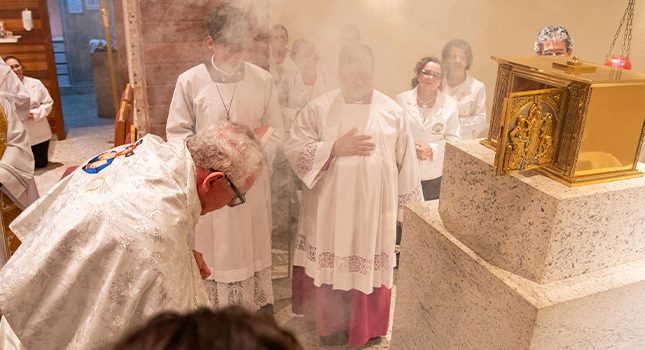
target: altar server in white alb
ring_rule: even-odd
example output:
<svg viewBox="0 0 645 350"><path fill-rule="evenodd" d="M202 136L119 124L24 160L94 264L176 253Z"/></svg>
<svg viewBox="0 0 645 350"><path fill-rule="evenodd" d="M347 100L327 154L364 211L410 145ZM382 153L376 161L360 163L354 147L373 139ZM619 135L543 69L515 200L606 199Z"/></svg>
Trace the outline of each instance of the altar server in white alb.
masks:
<svg viewBox="0 0 645 350"><path fill-rule="evenodd" d="M290 51L288 47L289 40L288 31L286 27L280 24L275 24L269 31L268 35L269 49L269 71L276 87L280 86L285 76L290 75L297 69L289 54ZM284 104L283 100L278 102Z"/></svg>
<svg viewBox="0 0 645 350"><path fill-rule="evenodd" d="M18 105L23 116L26 117L29 110L29 94L16 75L12 73L11 68L0 59L0 193L2 223L0 230L2 240L0 244L0 269L21 243L10 230L9 225L12 219L39 197L34 178L34 161L27 133L16 109Z"/></svg>
<svg viewBox="0 0 645 350"><path fill-rule="evenodd" d="M27 118L23 123L27 131L35 161L35 168L42 168L48 166L48 154L49 144L52 137L51 129L47 118L53 108L53 101L47 89L40 80L25 76L23 72L23 67L21 62L16 56L5 56L5 61L12 69L28 90L30 95L30 109Z"/></svg>
<svg viewBox="0 0 645 350"><path fill-rule="evenodd" d="M471 48L467 41L460 39L454 39L447 43L442 50L442 57L444 77L442 82L441 91L457 100L458 106L460 129L460 134L463 139L472 139L482 137L484 132L488 127L486 112L486 96L485 87L483 83L475 78L468 72L473 62L473 56Z"/></svg>
<svg viewBox="0 0 645 350"><path fill-rule="evenodd" d="M439 198L444 159L446 141L460 140L460 130L457 101L438 90L442 76L442 69L440 61L435 57L422 57L415 66L415 76L413 80L413 89L399 94L397 99L402 108L411 128L416 148L416 152L419 163L422 188L425 200L433 200Z"/></svg>
<svg viewBox="0 0 645 350"><path fill-rule="evenodd" d="M293 311L304 315L306 321L315 324L315 333L328 345L347 343L359 347L371 338L385 335L388 329L394 258L395 229L402 205L422 200L413 139L408 125L398 104L384 94L373 89L374 57L370 48L363 45L344 47L339 57L339 72L340 90L334 90L311 101L298 116L293 125L290 138L285 144L285 152L295 172L307 187L303 191L293 273Z"/></svg>
<svg viewBox="0 0 645 350"><path fill-rule="evenodd" d="M229 120L242 123L254 129L262 141L270 165L283 134L281 111L270 73L244 60L244 51L250 47L254 37L251 22L247 14L229 5L222 5L211 12L208 18L208 31L207 44L213 55L203 63L187 70L178 77L170 107L166 130L168 139L183 139L218 121ZM271 200L268 170L256 178L256 184L248 194L248 201L244 206L227 208L201 218L195 230L195 249L203 252L205 260L213 273L207 285L214 306L219 307L231 304L240 304L252 310L263 308L268 311L272 310L273 298L271 276Z"/></svg>
<svg viewBox="0 0 645 350"><path fill-rule="evenodd" d="M104 349L125 332L143 324L148 318L162 311L186 312L208 305L209 300L202 278L209 273L189 247L188 236L200 216L217 209L240 202L265 162L261 147L249 128L239 124L225 123L204 130L184 142L164 142L157 136L147 135L135 143L117 147L93 157L56 185L13 222L11 228L23 242L21 246L0 272L0 310L3 316L0 338L0 346L12 342L31 350L50 349Z"/></svg>

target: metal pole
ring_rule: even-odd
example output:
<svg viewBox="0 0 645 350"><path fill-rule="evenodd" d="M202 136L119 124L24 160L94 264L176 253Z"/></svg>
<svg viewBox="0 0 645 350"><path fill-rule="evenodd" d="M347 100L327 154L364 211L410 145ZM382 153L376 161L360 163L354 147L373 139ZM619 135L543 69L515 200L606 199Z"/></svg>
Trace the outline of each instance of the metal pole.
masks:
<svg viewBox="0 0 645 350"><path fill-rule="evenodd" d="M119 98L117 90L116 76L114 67L112 47L112 41L110 32L109 15L109 11L108 7L107 0L101 0L101 11L103 23L107 45L108 61L108 65L110 76L112 88L113 100L115 113L115 117L118 112L119 108Z"/></svg>

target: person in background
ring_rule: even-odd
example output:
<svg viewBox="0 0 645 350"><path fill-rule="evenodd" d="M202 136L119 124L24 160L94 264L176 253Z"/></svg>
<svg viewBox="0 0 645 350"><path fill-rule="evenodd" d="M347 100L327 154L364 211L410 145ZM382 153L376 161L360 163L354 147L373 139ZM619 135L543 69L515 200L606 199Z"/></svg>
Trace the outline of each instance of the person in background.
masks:
<svg viewBox="0 0 645 350"><path fill-rule="evenodd" d="M286 27L280 24L275 24L269 31L268 37L269 47L269 71L276 86L280 86L281 83L284 77L292 73L296 68L294 62L290 59L288 46L289 40L288 32ZM284 105L285 101L281 99L279 104Z"/></svg>
<svg viewBox="0 0 645 350"><path fill-rule="evenodd" d="M280 88L281 100L286 101L282 108L285 133L285 140L289 137L290 128L298 112L310 101L328 91L332 88L319 68L319 53L313 43L305 39L296 39L292 45L290 55L297 69L288 73L282 80ZM297 230L297 223L301 183L289 165L282 148L277 152L273 175L271 179L272 187L274 228L282 233L287 232L286 237L294 237Z"/></svg>
<svg viewBox="0 0 645 350"><path fill-rule="evenodd" d="M7 98L9 102L13 104L17 115L21 121L25 121L27 119L30 109L30 95L28 90L16 75L10 76L5 75L6 68L8 68L8 72L11 72L11 67L8 66L0 56L0 67L2 67L2 74L0 84L0 93Z"/></svg>
<svg viewBox="0 0 645 350"><path fill-rule="evenodd" d="M416 153L420 169L421 183L425 200L433 200L439 198L442 171L443 167L445 146L446 142L460 139L460 128L458 114L458 106L456 101L439 90L443 73L440 60L432 56L421 58L417 63L414 70L413 89L401 93L396 97L410 125L416 148Z"/></svg>
<svg viewBox="0 0 645 350"><path fill-rule="evenodd" d="M112 346L112 350L164 350L168 349L179 350L259 350L263 349L280 350L302 350L303 348L292 333L283 329L271 318L249 312L240 306L230 306L213 312L209 309L203 308L187 314L181 314L174 312L167 312L159 314L138 329L133 331Z"/></svg>
<svg viewBox="0 0 645 350"><path fill-rule="evenodd" d="M256 35L250 14L228 4L221 4L209 14L207 23L208 33L206 43L213 56L204 62L191 68L179 75L170 105L166 128L168 140L182 140L219 121L230 120L252 127L262 141L268 163L272 164L277 149L284 135L282 117L276 89L268 72L244 60L246 52L253 43ZM241 305L253 311L260 310L272 313L273 304L271 238L272 219L270 182L270 168L256 178L256 185L249 191L247 204L237 207L228 207L201 218L195 229L195 249L202 252L213 273L206 282L213 307L222 307L231 304Z"/></svg>
<svg viewBox="0 0 645 350"><path fill-rule="evenodd" d="M314 325L315 332L327 346L347 343L351 346L361 346L369 340L386 334L390 318L391 290L393 283L394 250L396 223L403 219L401 211L404 205L422 200L414 145L408 124L396 102L373 88L375 59L372 50L364 45L344 46L339 57L339 88L314 99L301 110L292 127L290 139L285 143L285 152L294 171L304 184L296 241L292 288L292 305L294 313L303 314L306 322Z"/></svg>
<svg viewBox="0 0 645 350"><path fill-rule="evenodd" d="M322 74L319 65L320 55L315 45L307 39L298 39L292 44L291 57L297 69L285 81L286 88L280 90L286 94L286 106L291 109L296 111L302 108L311 100L331 90L332 86ZM285 125L285 129L289 129L293 120L291 118Z"/></svg>
<svg viewBox="0 0 645 350"><path fill-rule="evenodd" d="M330 85L333 90L339 88L339 74L338 59L340 51L346 47L360 45L362 39L360 30L355 25L349 24L345 24L337 29L337 35L331 46L323 47L322 55L320 57L320 61L319 66L326 83ZM318 44L322 44L325 42L321 42Z"/></svg>
<svg viewBox="0 0 645 350"><path fill-rule="evenodd" d="M434 200L439 198L442 172L443 168L445 145L446 141L460 139L458 109L457 102L451 97L439 90L442 79L443 72L440 60L433 56L421 58L414 67L415 76L412 80L413 89L399 94L396 99L403 109L403 113L410 125L414 141L418 163L424 200ZM402 237L402 228L399 223L396 234L396 263L398 268L399 262Z"/></svg>
<svg viewBox="0 0 645 350"><path fill-rule="evenodd" d="M537 56L562 56L571 57L573 50L573 41L567 30L561 26L546 26L539 33L534 45L534 49Z"/></svg>
<svg viewBox="0 0 645 350"><path fill-rule="evenodd" d="M357 27L353 25L348 24L341 27L340 38L340 42L341 48L353 46L361 44L361 33Z"/></svg>
<svg viewBox="0 0 645 350"><path fill-rule="evenodd" d="M24 242L0 272L0 308L2 312L0 348L6 339L17 339L28 349L103 349L129 329L140 325L153 315L165 311L187 312L209 305L209 298L202 279L208 276L209 270L200 255L189 248L189 234L201 215L246 201L245 196L257 176L266 166L264 153L252 130L239 123L223 122L203 129L183 142L166 142L151 133L136 142L108 150L88 160L22 213L11 225L12 230Z"/></svg>
<svg viewBox="0 0 645 350"><path fill-rule="evenodd" d="M289 82L297 73L297 69L290 56L290 50L288 49L289 39L287 28L280 24L274 24L268 32L269 52L269 71L271 75L281 108L283 123L283 129L285 138L295 114L293 110L287 106L290 86ZM290 233L292 220L291 213L292 205L288 188L290 184L288 163L280 146L275 155L273 166L273 171L270 181L272 217L272 236L277 238L273 241L288 241L291 237Z"/></svg>
<svg viewBox="0 0 645 350"><path fill-rule="evenodd" d="M27 131L32 151L35 161L35 169L46 167L48 163L48 156L49 144L52 137L52 132L47 117L51 112L53 108L53 101L47 89L40 80L25 76L23 72L23 67L21 62L16 56L7 56L3 58L7 65L9 65L28 90L30 95L30 109L27 118L23 123Z"/></svg>
<svg viewBox="0 0 645 350"><path fill-rule="evenodd" d="M473 56L471 48L467 41L460 39L454 39L447 43L442 50L442 56L444 76L440 90L457 101L458 107L460 127L460 134L463 139L471 139L478 138L487 129L488 125L486 115L486 94L484 84L468 73L473 61Z"/></svg>
<svg viewBox="0 0 645 350"><path fill-rule="evenodd" d="M34 178L34 160L30 145L28 136L20 116L26 118L29 111L29 92L7 64L0 57L0 205L2 218L0 228L0 269L20 245L20 240L14 234L9 226L13 219L19 215L21 211L27 207L37 199L39 195Z"/></svg>

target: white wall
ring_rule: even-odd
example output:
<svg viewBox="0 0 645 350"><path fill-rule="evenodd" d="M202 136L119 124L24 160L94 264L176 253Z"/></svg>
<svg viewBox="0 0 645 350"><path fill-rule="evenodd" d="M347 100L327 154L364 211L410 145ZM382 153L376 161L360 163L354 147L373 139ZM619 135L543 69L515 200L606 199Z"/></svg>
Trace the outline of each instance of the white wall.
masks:
<svg viewBox="0 0 645 350"><path fill-rule="evenodd" d="M495 80L497 67L489 56L514 55L534 55L533 44L540 29L546 25L564 25L574 38L574 55L584 60L602 63L627 4L627 0L550 0L530 1L494 0L456 0L452 1L418 0L270 0L271 23L282 23L290 30L290 41L303 37L315 42L323 53L337 54L337 40L340 26L352 23L360 29L364 43L372 47L377 57L377 88L391 96L409 88L413 67L417 59L427 54L440 55L443 45L452 38L461 38L470 41L475 59L470 72L487 85L489 111ZM633 33L631 59L635 71L645 71L645 3L637 2Z"/></svg>

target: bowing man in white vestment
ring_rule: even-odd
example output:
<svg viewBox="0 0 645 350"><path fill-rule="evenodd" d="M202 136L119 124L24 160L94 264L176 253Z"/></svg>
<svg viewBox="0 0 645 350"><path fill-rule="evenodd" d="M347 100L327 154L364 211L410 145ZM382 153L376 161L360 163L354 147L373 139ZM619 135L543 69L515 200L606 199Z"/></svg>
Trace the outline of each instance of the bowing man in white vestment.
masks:
<svg viewBox="0 0 645 350"><path fill-rule="evenodd" d="M444 159L446 141L460 140L460 128L458 116L458 107L456 101L439 90L442 76L442 69L440 61L435 57L423 57L417 63L415 67L416 76L413 80L413 89L399 94L397 98L410 125L416 148L417 157L419 162L421 181L425 201L439 198Z"/></svg>
<svg viewBox="0 0 645 350"><path fill-rule="evenodd" d="M166 130L168 139L183 139L214 123L224 120L236 121L255 129L259 137L264 136L263 145L270 165L283 133L281 114L276 92L269 73L254 65L243 60L244 51L252 41L254 37L248 15L229 5L222 5L210 13L208 21L209 34L207 44L213 56L205 62L187 70L178 77L170 107ZM268 170L256 178L256 184L248 194L248 202L243 206L224 209L201 218L195 230L195 248L203 252L205 261L213 272L207 283L213 306L219 307L231 304L240 304L252 310L263 308L268 311L272 310L273 298L271 279L271 200Z"/></svg>
<svg viewBox="0 0 645 350"><path fill-rule="evenodd" d="M11 68L0 59L0 137L0 187L2 206L3 223L0 227L0 231L2 239L0 243L0 269L20 243L8 227L11 219L38 198L39 194L33 177L34 173L34 161L27 133L15 107L19 105L25 119L29 111L29 94L16 75L12 73Z"/></svg>
<svg viewBox="0 0 645 350"><path fill-rule="evenodd" d="M458 108L460 127L460 134L463 139L472 139L479 138L487 128L488 124L486 114L486 95L484 83L474 78L468 71L473 63L473 56L471 48L467 41L460 39L454 39L447 43L442 50L442 56L444 77L441 87L441 91L456 100L458 104Z"/></svg>
<svg viewBox="0 0 645 350"><path fill-rule="evenodd" d="M29 207L12 223L11 228L23 242L21 246L0 272L0 313L4 316L0 341L17 337L27 349L103 349L130 328L141 325L150 317L162 311L186 312L208 305L208 296L201 278L209 273L189 247L189 235L200 216L217 209L244 201L244 196L265 164L265 158L260 145L249 128L240 124L224 123L204 130L184 142L164 142L157 136L147 135L135 143L117 147L97 155L59 182L46 194ZM5 319L16 335L9 334Z"/></svg>
<svg viewBox="0 0 645 350"><path fill-rule="evenodd" d="M291 137L285 144L285 152L295 172L307 187L303 190L295 256L293 278L293 308L295 313L304 314L306 321L315 325L315 331L327 345L347 343L352 346L360 346L371 338L385 335L388 328L394 257L395 231L400 208L405 204L422 200L414 144L408 124L402 114L401 109L392 99L373 89L374 57L370 48L363 45L345 47L341 52L339 62L339 77L341 89L329 92L311 101L298 116L291 130Z"/></svg>

